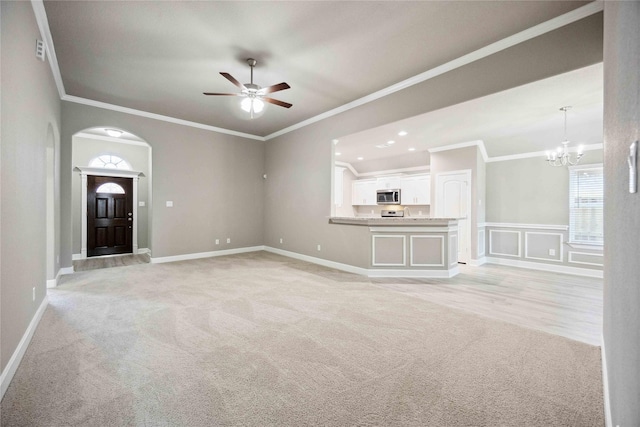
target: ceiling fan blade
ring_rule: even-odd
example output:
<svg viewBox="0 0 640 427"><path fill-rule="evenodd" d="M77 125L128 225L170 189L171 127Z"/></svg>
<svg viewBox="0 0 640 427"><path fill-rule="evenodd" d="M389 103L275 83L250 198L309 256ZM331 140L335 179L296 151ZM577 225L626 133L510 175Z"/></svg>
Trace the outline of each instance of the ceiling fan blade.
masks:
<svg viewBox="0 0 640 427"><path fill-rule="evenodd" d="M290 87L286 82L284 82L264 88L261 89L257 92L261 94L266 94L275 92L287 89L291 88Z"/></svg>
<svg viewBox="0 0 640 427"><path fill-rule="evenodd" d="M273 104L286 108L290 108L292 105L292 104L277 100L272 98L264 97L260 99L264 100L263 101Z"/></svg>
<svg viewBox="0 0 640 427"><path fill-rule="evenodd" d="M204 95L208 95L225 96L242 96L245 94L239 93L209 93L205 92Z"/></svg>
<svg viewBox="0 0 640 427"><path fill-rule="evenodd" d="M224 72L220 72L220 74L232 83L243 90L247 90L247 88L241 83L228 73Z"/></svg>

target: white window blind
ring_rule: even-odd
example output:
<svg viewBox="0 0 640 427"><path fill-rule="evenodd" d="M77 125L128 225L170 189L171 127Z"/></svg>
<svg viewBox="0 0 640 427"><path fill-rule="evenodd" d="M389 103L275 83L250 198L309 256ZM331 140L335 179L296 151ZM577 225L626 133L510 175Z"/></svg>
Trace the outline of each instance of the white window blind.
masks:
<svg viewBox="0 0 640 427"><path fill-rule="evenodd" d="M604 178L602 164L573 167L569 169L570 176L569 203L570 217L569 230L570 234L569 238L571 243L577 243L597 245L603 245L603 221Z"/></svg>

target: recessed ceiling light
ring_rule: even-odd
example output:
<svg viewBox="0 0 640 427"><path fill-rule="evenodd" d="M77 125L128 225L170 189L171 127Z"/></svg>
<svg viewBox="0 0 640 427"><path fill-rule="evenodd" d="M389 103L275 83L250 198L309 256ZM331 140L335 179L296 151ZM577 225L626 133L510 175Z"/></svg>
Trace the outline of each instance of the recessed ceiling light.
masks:
<svg viewBox="0 0 640 427"><path fill-rule="evenodd" d="M407 150L409 151L413 151L417 150L413 147L412 147Z"/></svg>
<svg viewBox="0 0 640 427"><path fill-rule="evenodd" d="M401 136L405 136L409 133L405 131L401 131L397 133L399 134L397 135Z"/></svg>
<svg viewBox="0 0 640 427"><path fill-rule="evenodd" d="M122 131L113 129L105 129L106 132L109 136L114 137L120 137L123 133Z"/></svg>
<svg viewBox="0 0 640 427"><path fill-rule="evenodd" d="M364 160L364 157L357 157L357 160Z"/></svg>
<svg viewBox="0 0 640 427"><path fill-rule="evenodd" d="M386 143L389 145L395 144L395 141L394 140L390 140Z"/></svg>
<svg viewBox="0 0 640 427"><path fill-rule="evenodd" d="M336 156L340 156L342 154L340 152L336 152L335 154Z"/></svg>

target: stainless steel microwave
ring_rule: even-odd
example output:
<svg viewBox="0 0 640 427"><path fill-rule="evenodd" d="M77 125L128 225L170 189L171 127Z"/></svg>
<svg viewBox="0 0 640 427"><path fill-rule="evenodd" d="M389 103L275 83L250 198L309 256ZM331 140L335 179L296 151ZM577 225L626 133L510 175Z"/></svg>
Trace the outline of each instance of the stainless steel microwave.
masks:
<svg viewBox="0 0 640 427"><path fill-rule="evenodd" d="M400 189L385 189L383 190L377 190L377 205L400 205Z"/></svg>

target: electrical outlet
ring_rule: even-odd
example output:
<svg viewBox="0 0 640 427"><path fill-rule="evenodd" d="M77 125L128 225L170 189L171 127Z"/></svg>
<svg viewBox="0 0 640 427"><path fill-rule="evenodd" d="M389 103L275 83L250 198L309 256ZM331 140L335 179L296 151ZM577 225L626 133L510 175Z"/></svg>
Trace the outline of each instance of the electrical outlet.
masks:
<svg viewBox="0 0 640 427"><path fill-rule="evenodd" d="M166 201L166 207L173 207L173 201Z"/></svg>
<svg viewBox="0 0 640 427"><path fill-rule="evenodd" d="M321 246L319 243L317 246L317 251L321 251Z"/></svg>
<svg viewBox="0 0 640 427"><path fill-rule="evenodd" d="M215 244L218 245L219 245L220 241L219 243L219 239L215 239Z"/></svg>
<svg viewBox="0 0 640 427"><path fill-rule="evenodd" d="M36 297L36 289L34 286L32 289L32 301L35 301Z"/></svg>
<svg viewBox="0 0 640 427"><path fill-rule="evenodd" d="M279 240L280 244L283 244L283 238L280 238Z"/></svg>
<svg viewBox="0 0 640 427"><path fill-rule="evenodd" d="M555 256L556 254L556 250L554 249L549 249L548 253L549 253L550 256Z"/></svg>
<svg viewBox="0 0 640 427"><path fill-rule="evenodd" d="M231 243L231 239L229 238L227 238L226 242L227 244Z"/></svg>

